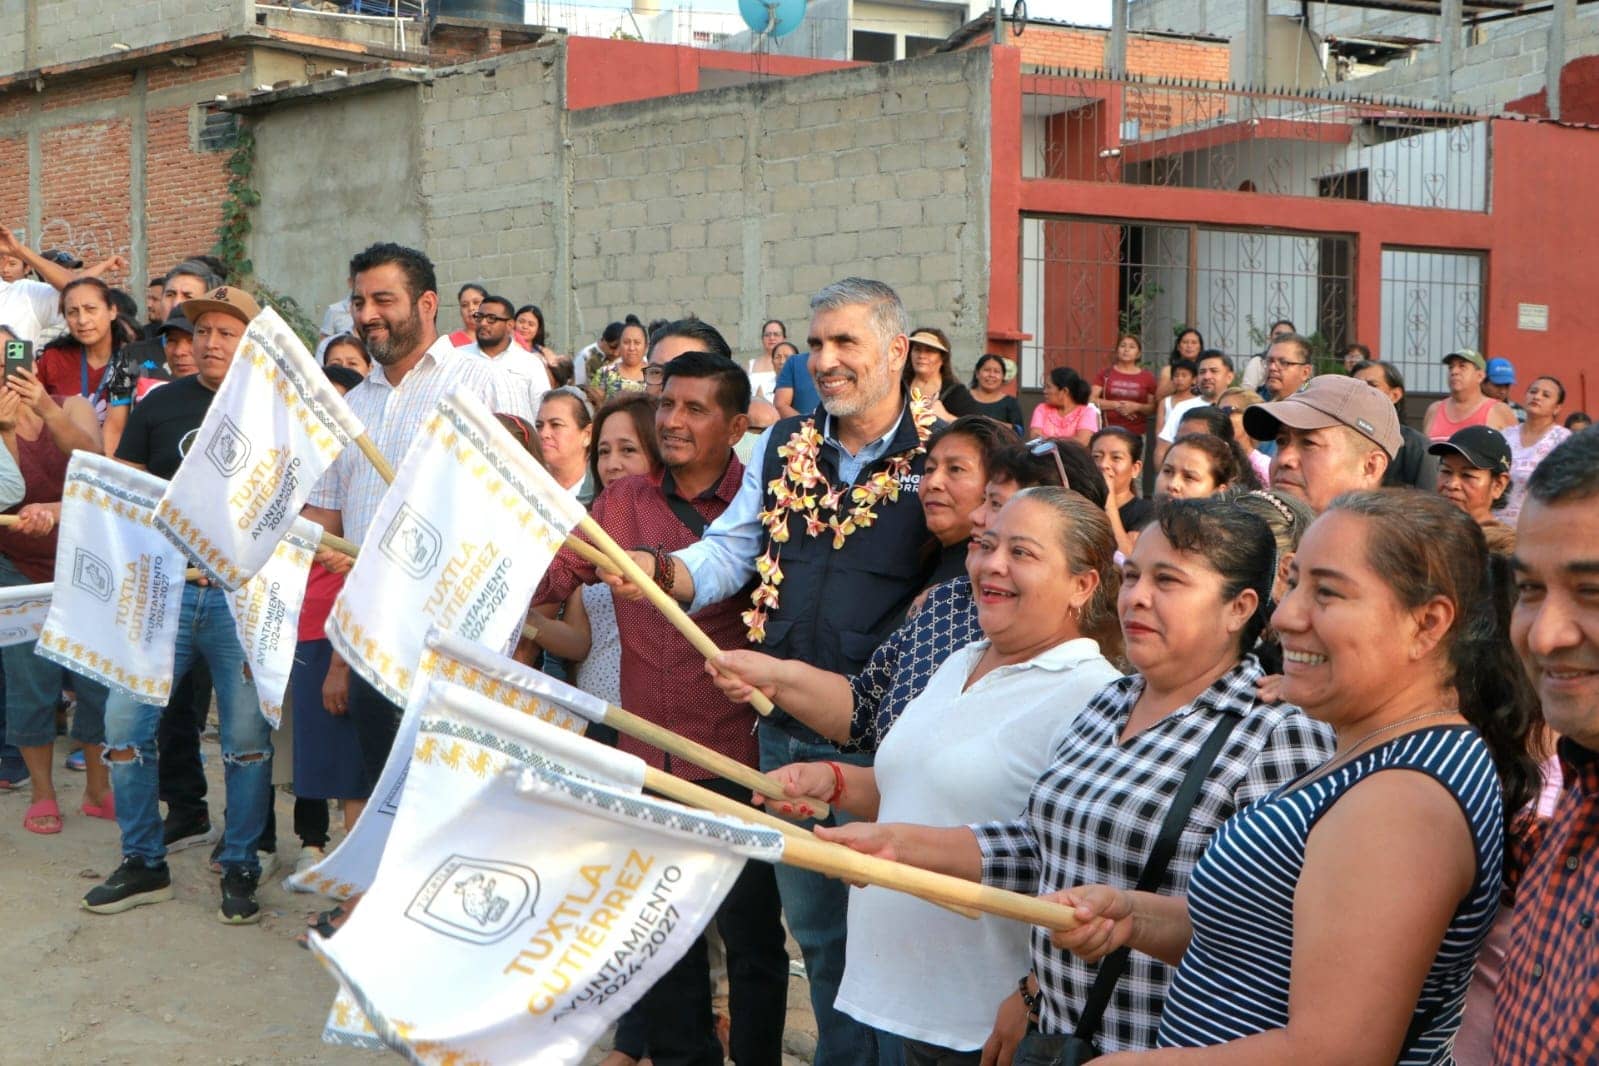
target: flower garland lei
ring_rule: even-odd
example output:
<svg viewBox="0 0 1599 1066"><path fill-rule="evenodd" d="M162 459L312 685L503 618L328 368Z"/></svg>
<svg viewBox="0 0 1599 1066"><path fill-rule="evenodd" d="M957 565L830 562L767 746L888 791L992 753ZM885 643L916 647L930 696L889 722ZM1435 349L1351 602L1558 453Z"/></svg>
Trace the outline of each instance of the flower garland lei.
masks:
<svg viewBox="0 0 1599 1066"><path fill-rule="evenodd" d="M876 518L876 507L882 500L897 501L901 479L910 473L913 460L924 453L937 417L919 392L912 391L910 405L918 439L917 448L893 457L884 468L857 486L834 486L821 472L816 461L824 440L812 416L803 421L787 442L777 449L778 456L786 460L782 475L767 484L774 500L771 508L760 512L758 519L769 535L768 549L756 562L759 583L752 596L752 607L740 616L751 642L762 642L768 617L777 608L783 575L780 565L781 545L789 539L789 518L796 513L805 518L805 535L815 537L831 532L834 550L839 550L854 531L872 526Z"/></svg>

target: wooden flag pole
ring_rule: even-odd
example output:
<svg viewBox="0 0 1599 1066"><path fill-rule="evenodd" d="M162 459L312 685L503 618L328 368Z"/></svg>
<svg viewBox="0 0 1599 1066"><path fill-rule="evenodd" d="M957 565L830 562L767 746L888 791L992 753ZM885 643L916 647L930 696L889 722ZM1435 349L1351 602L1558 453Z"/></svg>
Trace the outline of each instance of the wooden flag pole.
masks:
<svg viewBox="0 0 1599 1066"><path fill-rule="evenodd" d="M363 433L355 438L356 443L362 452L371 463L386 485L392 485L396 475L394 469L367 434Z"/></svg>
<svg viewBox="0 0 1599 1066"><path fill-rule="evenodd" d="M600 525L589 516L584 516L578 527L594 545L598 546L626 579L636 586L707 660L717 657L723 651L689 616L679 603L642 570ZM761 715L769 715L774 708L771 700L758 690L753 692L749 701Z"/></svg>
<svg viewBox="0 0 1599 1066"><path fill-rule="evenodd" d="M940 903L948 903L1054 930L1065 931L1076 928L1078 922L1073 908L1037 898L870 856L820 840L785 836L782 862L852 883L884 887Z"/></svg>
<svg viewBox="0 0 1599 1066"><path fill-rule="evenodd" d="M781 819L695 784L646 766L644 780L645 788L675 801L777 830L791 838L804 838L821 844L826 848L852 855L857 854L842 845L819 841L809 832ZM965 917L975 919L980 913L969 907L940 898L934 899L927 900Z"/></svg>
<svg viewBox="0 0 1599 1066"><path fill-rule="evenodd" d="M628 735L681 758L770 799L782 800L788 798L779 783L768 775L634 714L616 705L607 705L605 723ZM815 818L826 818L830 812L828 804L818 800L806 800L816 811Z"/></svg>

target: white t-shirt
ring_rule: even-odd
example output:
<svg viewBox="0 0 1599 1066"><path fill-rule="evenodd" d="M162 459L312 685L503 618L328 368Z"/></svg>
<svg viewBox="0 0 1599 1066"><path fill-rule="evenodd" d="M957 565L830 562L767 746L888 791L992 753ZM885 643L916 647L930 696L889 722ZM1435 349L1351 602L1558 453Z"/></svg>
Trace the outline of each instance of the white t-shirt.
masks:
<svg viewBox="0 0 1599 1066"><path fill-rule="evenodd" d="M529 408L536 413L541 396L552 387L547 368L540 357L512 342L498 356L489 356L474 342L456 349L460 354L488 362L510 378L514 382L527 390Z"/></svg>
<svg viewBox="0 0 1599 1066"><path fill-rule="evenodd" d="M9 327L19 339L28 341L37 345L58 335L65 329L65 323L60 313L60 294L53 286L27 278L9 283L0 281L0 324Z"/></svg>
<svg viewBox="0 0 1599 1066"><path fill-rule="evenodd" d="M1089 638L1059 644L1024 663L998 668L961 691L989 643L978 640L950 655L898 719L877 752L874 769L881 798L878 820L944 826L1017 819L1025 810L1031 790L1050 762L1069 726L1093 694L1120 676ZM1025 924L987 915L971 920L914 897L886 889L870 887L850 890L845 970L835 1007L875 1028L953 1050L980 1049L991 1031L997 1005L1012 992L1029 965L1029 928Z"/></svg>
<svg viewBox="0 0 1599 1066"><path fill-rule="evenodd" d="M1196 395L1174 403L1174 396L1168 396L1162 401L1166 412L1159 438L1169 444L1176 440L1177 429L1184 412L1192 408L1206 405L1207 401L1201 396Z"/></svg>

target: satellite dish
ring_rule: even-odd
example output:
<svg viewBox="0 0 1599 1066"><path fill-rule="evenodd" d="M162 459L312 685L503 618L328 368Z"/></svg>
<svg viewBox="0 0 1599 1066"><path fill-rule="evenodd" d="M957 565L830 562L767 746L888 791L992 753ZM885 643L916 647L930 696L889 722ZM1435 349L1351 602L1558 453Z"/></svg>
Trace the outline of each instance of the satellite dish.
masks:
<svg viewBox="0 0 1599 1066"><path fill-rule="evenodd" d="M745 22L754 33L780 37L787 35L799 26L805 14L807 0L739 0L739 11Z"/></svg>

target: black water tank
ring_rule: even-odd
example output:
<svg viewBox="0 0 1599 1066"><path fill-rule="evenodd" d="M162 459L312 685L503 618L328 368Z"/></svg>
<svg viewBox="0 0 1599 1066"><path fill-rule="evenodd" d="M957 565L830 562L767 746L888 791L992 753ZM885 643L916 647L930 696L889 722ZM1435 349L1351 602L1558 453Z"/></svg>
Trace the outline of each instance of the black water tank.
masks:
<svg viewBox="0 0 1599 1066"><path fill-rule="evenodd" d="M435 0L429 9L437 18L448 19L454 18L501 22L522 25L525 21L523 0Z"/></svg>

